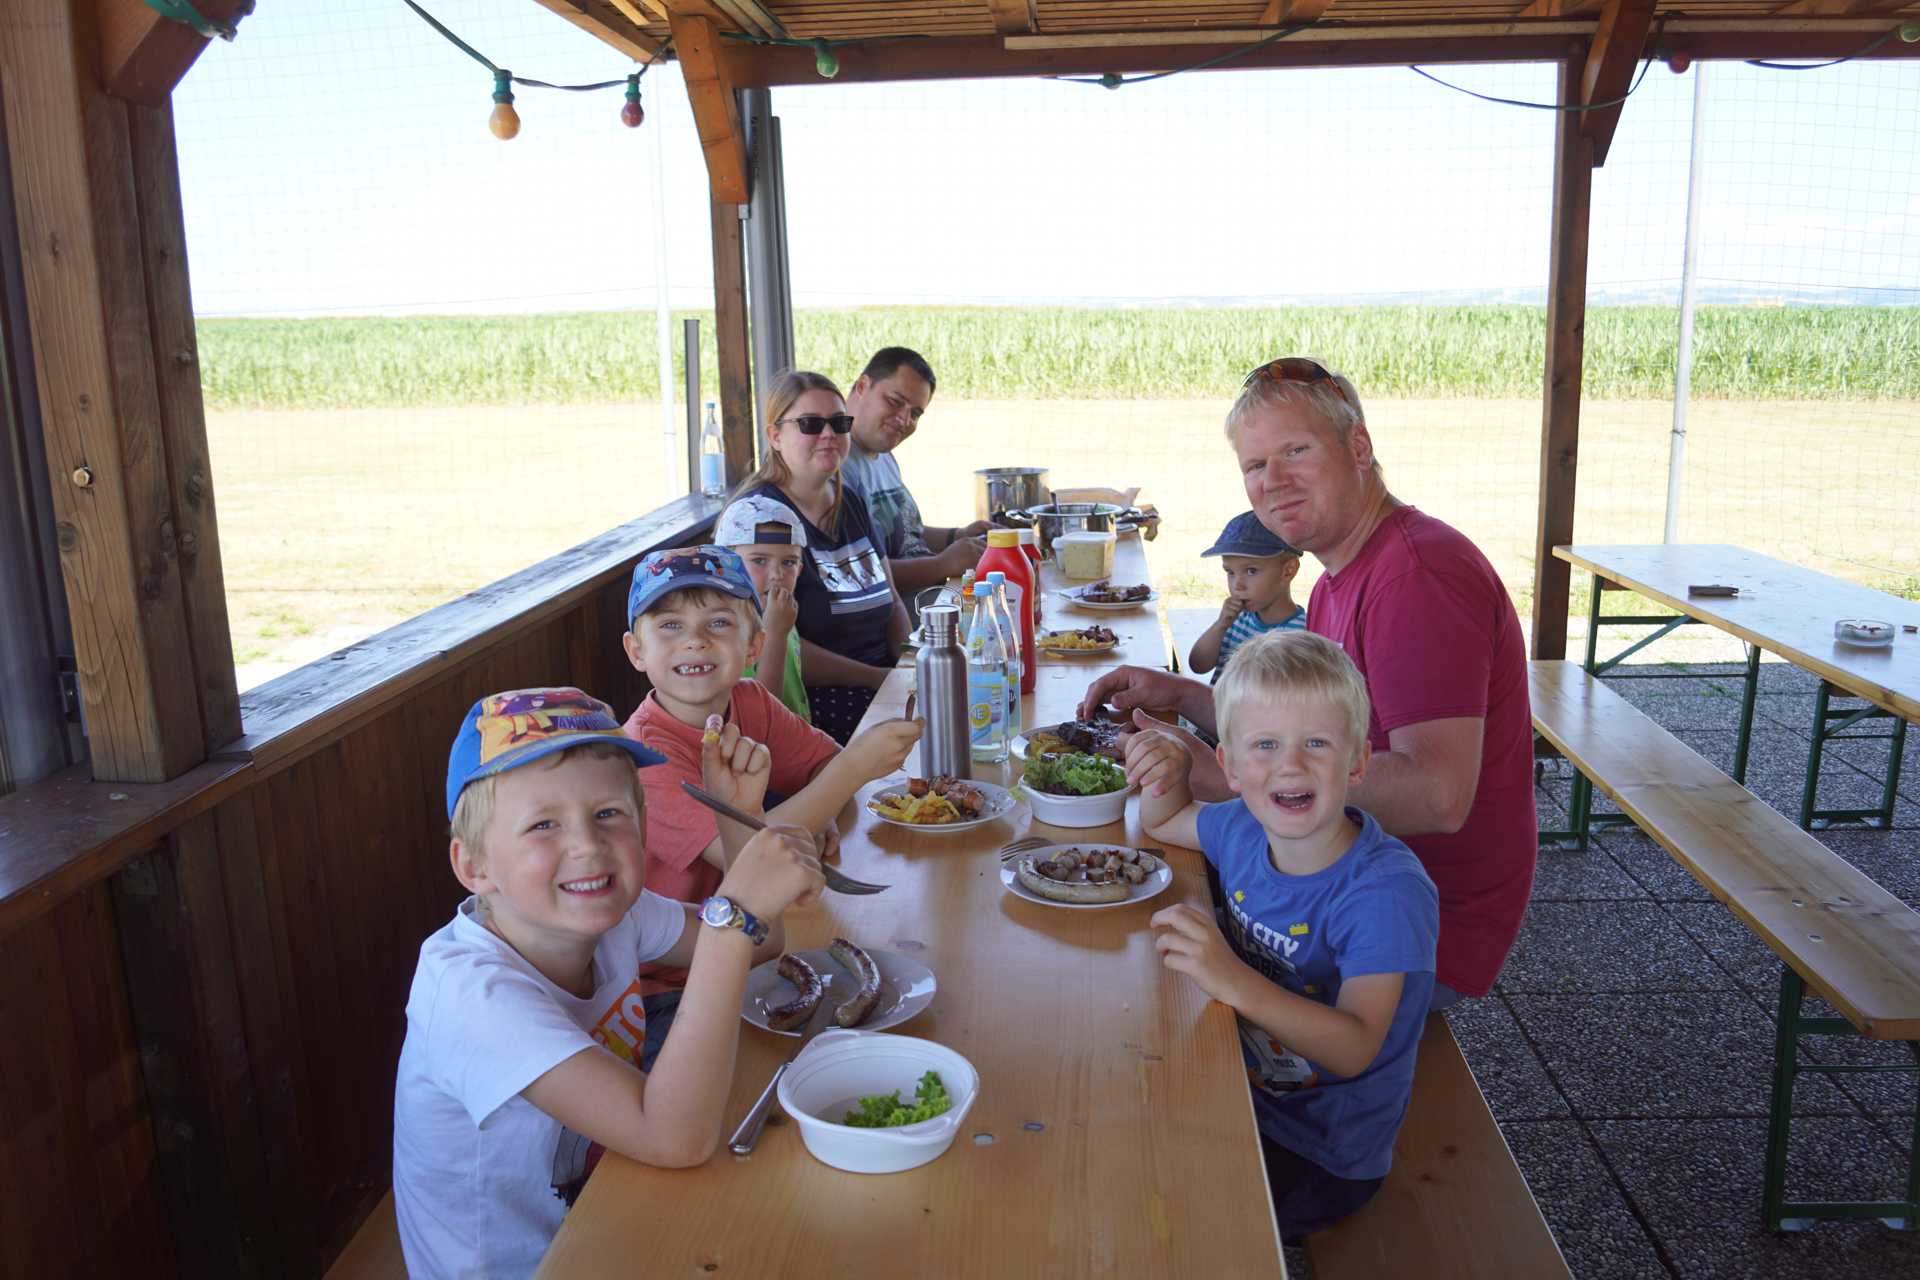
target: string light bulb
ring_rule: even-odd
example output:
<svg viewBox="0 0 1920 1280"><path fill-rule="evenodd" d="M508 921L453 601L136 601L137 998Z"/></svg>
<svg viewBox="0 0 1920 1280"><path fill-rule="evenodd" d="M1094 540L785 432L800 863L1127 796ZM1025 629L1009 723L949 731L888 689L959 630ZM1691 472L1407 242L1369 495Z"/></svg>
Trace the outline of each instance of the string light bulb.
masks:
<svg viewBox="0 0 1920 1280"><path fill-rule="evenodd" d="M639 74L628 75L624 103L620 112L620 118L623 124L630 128L638 128L644 120L644 111L640 101L639 84Z"/></svg>
<svg viewBox="0 0 1920 1280"><path fill-rule="evenodd" d="M1905 43L1920 43L1920 21L1911 21L1902 24L1898 29L1898 38Z"/></svg>
<svg viewBox="0 0 1920 1280"><path fill-rule="evenodd" d="M494 136L502 141L514 139L520 128L520 120L513 106L514 96L511 90L512 72L498 69L495 73L495 86L493 96L494 107L489 119L489 127Z"/></svg>
<svg viewBox="0 0 1920 1280"><path fill-rule="evenodd" d="M1675 52L1668 55L1667 64L1671 72L1677 75L1685 73L1691 65L1691 56L1682 52Z"/></svg>
<svg viewBox="0 0 1920 1280"><path fill-rule="evenodd" d="M815 53L815 65L817 73L823 78L830 79L834 78L840 69L838 61L827 41L823 38L816 38L811 42Z"/></svg>

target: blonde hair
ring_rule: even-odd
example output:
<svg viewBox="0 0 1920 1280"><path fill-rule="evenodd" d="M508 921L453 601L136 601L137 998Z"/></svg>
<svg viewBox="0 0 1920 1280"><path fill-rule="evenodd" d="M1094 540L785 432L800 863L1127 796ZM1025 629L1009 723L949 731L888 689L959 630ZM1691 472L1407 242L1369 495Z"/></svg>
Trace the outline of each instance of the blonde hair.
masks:
<svg viewBox="0 0 1920 1280"><path fill-rule="evenodd" d="M496 783L507 771L474 779L462 791L456 803L450 826L451 837L462 842L477 865L485 866L483 835L493 813ZM553 756L541 757L528 763L555 766L581 753L599 761L617 759L631 764L633 758L624 750L608 742L588 742L565 750ZM644 821L644 792L635 768L630 774L636 817Z"/></svg>
<svg viewBox="0 0 1920 1280"><path fill-rule="evenodd" d="M1330 381L1277 380L1265 377L1256 378L1242 390L1226 417L1225 434L1231 442L1246 418L1255 412L1294 407L1306 409L1330 427L1343 449L1349 444L1355 428L1367 425L1357 391L1346 376L1329 369ZM1371 462L1371 469L1377 477L1384 473L1377 455Z"/></svg>
<svg viewBox="0 0 1920 1280"><path fill-rule="evenodd" d="M784 490L792 478L791 470L771 442L771 432L802 395L812 391L824 391L832 394L844 404L845 396L831 379L821 373L798 370L786 370L775 376L765 402L764 421L769 434L767 448L759 466L729 497L728 502L736 500L762 484L770 483ZM833 480L833 500L820 527L827 534L837 536L844 489L842 478L837 472Z"/></svg>
<svg viewBox="0 0 1920 1280"><path fill-rule="evenodd" d="M1330 639L1301 629L1267 631L1235 648L1213 692L1217 730L1222 744L1231 742L1231 723L1242 703L1259 697L1318 696L1334 704L1344 715L1355 759L1369 736L1370 703L1364 679L1344 650Z"/></svg>
<svg viewBox="0 0 1920 1280"><path fill-rule="evenodd" d="M760 613L751 602L709 586L692 586L667 591L650 603L645 610L630 621L629 630L634 630L640 618L655 611L667 600L678 599L683 607L708 608L722 604L735 606L735 612L741 616L750 636L759 632L762 625Z"/></svg>

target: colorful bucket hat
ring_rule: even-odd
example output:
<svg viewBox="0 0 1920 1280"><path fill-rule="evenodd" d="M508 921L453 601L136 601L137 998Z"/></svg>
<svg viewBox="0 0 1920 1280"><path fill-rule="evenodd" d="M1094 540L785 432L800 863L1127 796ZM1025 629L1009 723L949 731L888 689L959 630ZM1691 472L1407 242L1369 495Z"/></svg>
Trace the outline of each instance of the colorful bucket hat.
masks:
<svg viewBox="0 0 1920 1280"><path fill-rule="evenodd" d="M792 509L775 499L763 494L749 494L729 504L717 520L713 535L713 543L726 547L761 544L790 545L804 548L807 544L804 523Z"/></svg>
<svg viewBox="0 0 1920 1280"><path fill-rule="evenodd" d="M588 743L604 742L624 750L639 767L663 763L665 757L622 733L620 722L608 705L573 687L512 690L479 699L466 715L451 748L447 778L447 807L450 820L464 787L476 779L497 775L538 759Z"/></svg>
<svg viewBox="0 0 1920 1280"><path fill-rule="evenodd" d="M663 596L674 591L704 586L747 601L758 611L761 603L740 555L724 546L703 545L652 552L644 557L635 568L628 595L627 614L629 625Z"/></svg>
<svg viewBox="0 0 1920 1280"><path fill-rule="evenodd" d="M1248 511L1230 520L1212 546L1202 553L1203 557L1233 555L1257 558L1271 557L1285 554L1300 555L1299 551L1286 543L1262 524L1254 512Z"/></svg>

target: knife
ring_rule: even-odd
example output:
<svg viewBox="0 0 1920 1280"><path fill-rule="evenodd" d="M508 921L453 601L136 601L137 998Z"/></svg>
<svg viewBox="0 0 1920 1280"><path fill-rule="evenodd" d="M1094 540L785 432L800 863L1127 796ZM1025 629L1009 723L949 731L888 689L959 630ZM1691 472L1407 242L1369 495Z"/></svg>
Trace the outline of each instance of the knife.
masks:
<svg viewBox="0 0 1920 1280"><path fill-rule="evenodd" d="M761 1135L780 1080L791 1063L826 1026L837 1002L830 1000L833 978L829 975L822 975L823 987L820 999L803 1030L793 1055L779 1065L753 1106L729 1140L729 1148L735 1155L747 1155L753 1150Z"/></svg>

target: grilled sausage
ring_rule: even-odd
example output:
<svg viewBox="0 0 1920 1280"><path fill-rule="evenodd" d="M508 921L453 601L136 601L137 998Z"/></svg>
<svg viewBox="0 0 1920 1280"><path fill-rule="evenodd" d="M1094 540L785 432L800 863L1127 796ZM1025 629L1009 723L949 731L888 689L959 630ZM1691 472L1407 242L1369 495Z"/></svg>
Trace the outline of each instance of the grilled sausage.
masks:
<svg viewBox="0 0 1920 1280"><path fill-rule="evenodd" d="M778 962L777 973L799 991L794 1001L776 1006L769 1006L766 1012L768 1026L775 1031L789 1031L798 1029L806 1023L823 995L823 983L818 973L810 963L796 955L786 955Z"/></svg>
<svg viewBox="0 0 1920 1280"><path fill-rule="evenodd" d="M871 1016L879 1000L881 981L879 970L870 955L861 948L842 938L834 938L828 947L833 958L853 975L857 983L855 994L835 1010L835 1021L839 1026L849 1028L857 1026Z"/></svg>
<svg viewBox="0 0 1920 1280"><path fill-rule="evenodd" d="M1032 857L1024 857L1017 863L1015 871L1017 882L1031 893L1050 900L1078 904L1122 902L1130 897L1130 887L1123 879L1104 883L1062 882L1050 879L1038 872Z"/></svg>

